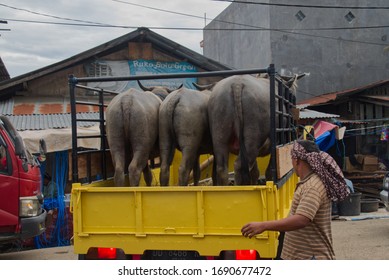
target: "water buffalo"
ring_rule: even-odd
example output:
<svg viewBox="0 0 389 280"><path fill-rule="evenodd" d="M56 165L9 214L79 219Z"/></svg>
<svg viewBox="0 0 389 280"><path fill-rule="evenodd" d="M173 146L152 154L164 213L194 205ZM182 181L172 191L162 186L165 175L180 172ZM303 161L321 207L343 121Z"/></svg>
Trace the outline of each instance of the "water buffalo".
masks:
<svg viewBox="0 0 389 280"><path fill-rule="evenodd" d="M197 86L198 90L183 88L173 92L161 103L159 114L159 137L161 162L160 185L165 186L169 185L170 168L176 148L182 152L182 159L179 169L179 185L184 186L188 185L190 172L193 170L194 185L198 185L200 174L199 156L202 154L211 153L212 149L212 144L209 130L207 104L209 99L209 94L213 84L206 86Z"/></svg>
<svg viewBox="0 0 389 280"><path fill-rule="evenodd" d="M145 88L138 82L144 92L134 88L115 96L109 104L106 111L106 126L107 138L111 153L113 164L115 170L114 177L115 186L125 186L125 168L128 168L129 186L138 186L142 171L147 185L150 186L152 182L152 176L148 160L158 156L158 121L159 107L163 99L172 91L164 87Z"/></svg>
<svg viewBox="0 0 389 280"><path fill-rule="evenodd" d="M229 77L219 81L213 89L208 104L209 123L212 136L214 160L214 164L216 164L215 175L216 180L215 185L228 185L228 164L229 152L238 155L234 165L234 177L236 185L245 185L258 184L259 174L256 158L265 156L270 153L270 82L268 78L255 77L250 75L240 75ZM288 81L289 86L293 85L298 78L296 77Z"/></svg>

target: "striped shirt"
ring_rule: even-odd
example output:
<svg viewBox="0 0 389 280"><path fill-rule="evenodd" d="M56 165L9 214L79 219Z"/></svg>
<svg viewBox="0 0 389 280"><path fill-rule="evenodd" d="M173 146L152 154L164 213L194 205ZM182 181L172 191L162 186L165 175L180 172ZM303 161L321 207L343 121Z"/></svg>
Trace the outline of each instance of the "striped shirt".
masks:
<svg viewBox="0 0 389 280"><path fill-rule="evenodd" d="M298 214L308 218L312 221L306 227L296 230L286 232L281 257L283 259L335 259L335 256L332 243L331 220L331 201L328 197L323 183L317 174L312 173L298 183L296 189L291 206L290 215Z"/></svg>

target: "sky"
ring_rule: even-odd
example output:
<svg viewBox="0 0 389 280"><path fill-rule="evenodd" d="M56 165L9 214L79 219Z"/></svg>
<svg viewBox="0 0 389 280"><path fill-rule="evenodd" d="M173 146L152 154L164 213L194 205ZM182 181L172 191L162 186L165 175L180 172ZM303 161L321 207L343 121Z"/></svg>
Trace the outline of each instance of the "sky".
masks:
<svg viewBox="0 0 389 280"><path fill-rule="evenodd" d="M225 9L230 3L226 2L207 0L79 0L72 1L65 0L0 0L0 20L7 21L7 24L0 24L0 56L12 78L27 73L63 60L131 32L140 27L146 27L159 34L192 50L202 54L200 43L203 37L202 28ZM86 25L110 25L110 27L99 27ZM177 28L192 28L197 30L177 30Z"/></svg>

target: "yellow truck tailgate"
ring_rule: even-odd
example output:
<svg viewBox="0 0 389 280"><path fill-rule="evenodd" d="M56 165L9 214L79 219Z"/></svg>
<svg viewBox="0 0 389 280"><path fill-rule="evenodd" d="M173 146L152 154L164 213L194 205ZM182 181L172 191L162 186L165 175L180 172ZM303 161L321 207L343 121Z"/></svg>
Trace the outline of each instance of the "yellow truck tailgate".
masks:
<svg viewBox="0 0 389 280"><path fill-rule="evenodd" d="M218 256L222 250L235 250L252 249L258 251L262 258L274 258L276 254L278 241L278 232L265 232L251 239L245 238L241 235L240 229L246 223L252 221L262 221L278 219L285 216L290 203L297 177L293 174L279 190L271 181L263 186L221 186L171 187L107 187L107 181L93 183L88 185L73 184L72 191L71 207L73 212L74 230L74 251L78 254L86 254L90 247L111 247L120 248L127 254L143 254L145 250L188 250L195 251L204 256Z"/></svg>

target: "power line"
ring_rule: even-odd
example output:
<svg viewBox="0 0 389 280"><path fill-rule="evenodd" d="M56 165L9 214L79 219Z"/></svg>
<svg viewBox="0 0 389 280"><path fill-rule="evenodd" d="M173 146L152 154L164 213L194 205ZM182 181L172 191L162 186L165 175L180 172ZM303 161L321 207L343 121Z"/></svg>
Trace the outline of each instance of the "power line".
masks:
<svg viewBox="0 0 389 280"><path fill-rule="evenodd" d="M388 28L389 26L385 25L377 26L346 27L331 27L309 28L295 28L291 29L285 28L276 29L272 28L266 28L255 26L237 23L226 21L218 20L211 18L206 18L206 20L213 20L219 22L249 27L251 28L220 28L216 29L208 28L207 30L235 31L256 31L260 30L267 31L278 31L282 32L291 31L319 31L344 30L373 29ZM37 12L4 4L0 4L0 5L8 8L26 12L33 14L52 18L85 23L80 25L81 26L97 27L98 26L106 27L129 28L137 28L133 26L116 25L101 23L100 22L88 21L70 18L57 16L39 12ZM158 11L163 12L195 18L204 19L204 17L200 16L193 15L185 13L177 12L167 10L133 3L127 1L113 0L111 1ZM189 30L202 30L202 28L168 27L152 27L152 29L166 29ZM74 24L59 23L38 21L18 20L31 23L45 23L49 24L70 25ZM238 2L241 3L247 3L245 2Z"/></svg>
<svg viewBox="0 0 389 280"><path fill-rule="evenodd" d="M227 21L219 20L212 18L204 18L207 20L215 21L225 23L242 26L251 27L246 29L225 28L215 29L209 29L207 30L238 31L256 31L260 30L267 31L315 31L319 31L348 30L371 29L389 28L388 25L371 26L351 27L331 27L309 28L295 28L291 29L287 28L266 28L255 26L231 22ZM133 26L115 25L91 21L87 21L83 20L57 16L39 12L37 12L0 3L0 6L6 7L8 8L26 12L37 15L42 16L76 22L87 23L79 26L88 26L95 27L100 25L104 27L134 28L136 28ZM195 15L167 10L148 6L139 4L132 3L127 1L115 0L111 1L126 4L167 13L202 19L203 21L204 17ZM235 1L219 0L213 0L211 1L234 2L238 3L261 4L265 5L288 6L295 6L297 5L285 4L274 4L254 2ZM202 28L158 27L153 27L153 29L167 29L190 30L202 30ZM40 23L54 24L58 24L67 25L66 23L61 23L45 22L21 20L20 21ZM316 7L320 7L322 6L299 5L297 6Z"/></svg>
<svg viewBox="0 0 389 280"><path fill-rule="evenodd" d="M334 37L303 33L298 32L294 32L281 29L264 29L260 27L253 27L251 28L215 28L208 28L205 30L222 31L272 31L296 35L300 35L317 38L346 42L363 44L388 47L386 43L379 43L363 41L359 40L345 39L340 37L334 38ZM83 24L75 23L57 22L37 21L31 20L27 20L5 19L10 21L30 23L45 24L59 25L70 26L95 27L104 28L114 28L135 29L140 26L113 25L109 24ZM175 30L198 31L202 31L202 28L180 27L161 27L153 26L149 27L145 26L149 29L162 30Z"/></svg>
<svg viewBox="0 0 389 280"><path fill-rule="evenodd" d="M292 32L299 29L288 29L278 28L280 29L270 28L266 28L250 25L232 22L209 18L205 18L208 20L212 20L217 22L235 25L246 27L249 27L249 29L238 29L218 28L214 29L210 28L206 28L205 30L228 31L272 31L290 34L307 36L310 37L328 39L339 41L357 43L382 46L387 46L387 44L382 43L368 42L357 40L346 39L312 34ZM112 1L134 6L170 13L178 15L190 16L191 17L204 19L203 17L182 13L175 12L143 5L132 3L127 1L119 0L112 0ZM306 31L311 30L311 31L330 30L356 29L360 29L356 27L339 27L337 28L327 28L305 29L300 29ZM385 28L389 27L381 26L371 26L365 28Z"/></svg>
<svg viewBox="0 0 389 280"><path fill-rule="evenodd" d="M308 8L329 9L361 9L366 10L389 9L389 7L371 6L342 6L322 5L315 5L289 4L273 3L255 2L249 1L229 0L213 0L211 1L220 2L227 2L243 4L247 4L262 5L270 6L291 7Z"/></svg>
<svg viewBox="0 0 389 280"><path fill-rule="evenodd" d="M235 30L239 31L244 30L246 31L249 30L257 31L258 29L271 31L274 30L283 30L287 31L296 30L302 30L306 31L311 30L311 31L330 30L340 30L367 29L371 29L388 28L389 26L372 26L350 27L351 26L345 27L331 27L309 28L292 28L294 29L284 28L275 29L273 28L266 28L255 26L238 23L210 18L185 13L177 12L148 6L121 0L113 0L111 1L125 4L144 8L173 14L185 16L213 21L224 23L249 27L252 27L252 29L217 29L220 30ZM241 3L246 3L245 1ZM216 1L218 0L211 0Z"/></svg>
<svg viewBox="0 0 389 280"><path fill-rule="evenodd" d="M289 30L314 31L325 31L344 30L350 30L369 29L373 29L388 28L389 26L389 25L380 25L378 26L369 26L351 27L329 27L311 28L299 28L287 29L282 28L282 30Z"/></svg>
<svg viewBox="0 0 389 280"><path fill-rule="evenodd" d="M389 28L389 25L385 26L375 26L359 27L321 28L316 28L290 29L286 28L286 29L265 28L249 25L239 24L237 23L225 22L230 24L246 26L251 28L207 28L207 30L220 31L274 31L285 32L297 30L311 31L322 30L332 30L355 29L370 29ZM139 26L118 25L98 23L87 23L83 24L77 23L55 22L45 21L27 20L21 19L10 19L6 18L7 21L21 22L32 23L51 24L58 25L70 25L90 27L101 27L124 28L138 28ZM204 28L194 27L162 27L155 26L146 28L153 29L168 29L187 30L202 31ZM309 36L314 34L307 34L295 32L290 33L297 34L305 35ZM319 36L319 37L327 38L323 36ZM332 38L338 40L340 38ZM383 45L387 44L380 44Z"/></svg>
<svg viewBox="0 0 389 280"><path fill-rule="evenodd" d="M45 24L57 25L72 26L91 27L111 28L137 28L140 26L122 26L118 25L102 24L93 24L83 23L85 24L79 23L74 23L60 22L40 21L33 20L13 19L6 19L7 21L16 22L30 23Z"/></svg>
<svg viewBox="0 0 389 280"><path fill-rule="evenodd" d="M375 126L365 127L360 128L345 130L348 132L355 131L372 130L376 130L378 128L385 128L388 126L386 125L377 125L379 126Z"/></svg>
<svg viewBox="0 0 389 280"><path fill-rule="evenodd" d="M22 11L33 14L41 16L43 16L58 19L71 21L88 23L90 24L101 25L102 23L87 21L76 19L61 17L53 15L46 14L44 13L36 12L22 8L19 8L12 6L0 3L0 6L20 11Z"/></svg>
<svg viewBox="0 0 389 280"><path fill-rule="evenodd" d="M176 12L159 8L152 7L139 4L128 2L129 1L112 0L113 2L117 2L129 5L140 7L153 10L159 11L167 13L170 13L176 15L181 15L189 17L198 18L203 20L205 18L202 16L197 16L195 15L178 12ZM206 19L208 19L207 17ZM211 20L213 20L212 18Z"/></svg>
<svg viewBox="0 0 389 280"><path fill-rule="evenodd" d="M364 41L330 37L321 35L311 34L296 32L295 31L300 29L282 29L266 28L250 25L208 18L208 20L245 27L248 28L206 28L206 30L227 31L272 31L296 35L301 35L310 37L334 40L339 41L364 44L382 46L387 46L387 44L383 43L368 42ZM119 28L134 29L138 27L134 26L118 25L107 24L96 22L61 17L32 11L3 4L0 5L9 8L47 17L51 17L57 19L61 19L70 21L81 22L81 24L57 22L51 22L27 20L6 19L9 21L14 21L32 23L74 26L95 27L102 27ZM202 19L203 21L204 17L183 13L170 11L163 9L137 4L126 1L112 0L112 1L126 4L168 13ZM365 27L351 27L323 28L301 29L306 31L325 30L359 29L384 28L388 28L389 26L369 26ZM202 28L180 27L148 27L149 29L170 30L202 31Z"/></svg>

